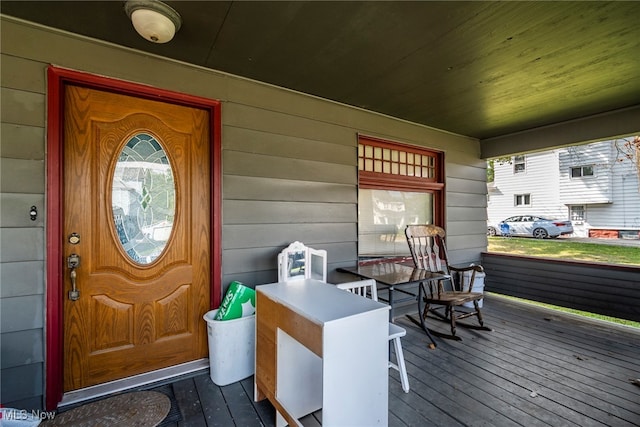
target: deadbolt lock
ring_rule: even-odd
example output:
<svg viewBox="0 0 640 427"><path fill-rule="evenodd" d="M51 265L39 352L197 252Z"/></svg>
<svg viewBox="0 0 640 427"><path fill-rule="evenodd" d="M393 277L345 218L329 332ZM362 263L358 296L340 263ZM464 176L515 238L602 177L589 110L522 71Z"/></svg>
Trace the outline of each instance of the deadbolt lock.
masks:
<svg viewBox="0 0 640 427"><path fill-rule="evenodd" d="M80 241L80 236L79 234L74 232L75 233L71 233L68 237L68 242L73 245L77 245Z"/></svg>

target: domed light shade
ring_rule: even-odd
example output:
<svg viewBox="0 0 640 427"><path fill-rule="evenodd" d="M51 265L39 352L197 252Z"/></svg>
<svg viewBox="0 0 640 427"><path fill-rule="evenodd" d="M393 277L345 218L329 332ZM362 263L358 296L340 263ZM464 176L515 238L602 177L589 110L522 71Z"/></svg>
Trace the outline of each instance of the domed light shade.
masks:
<svg viewBox="0 0 640 427"><path fill-rule="evenodd" d="M180 28L182 20L180 16L174 9L158 0L128 0L125 4L125 11L130 18L136 31L143 37L148 40L155 43L165 43L171 40Z"/></svg>

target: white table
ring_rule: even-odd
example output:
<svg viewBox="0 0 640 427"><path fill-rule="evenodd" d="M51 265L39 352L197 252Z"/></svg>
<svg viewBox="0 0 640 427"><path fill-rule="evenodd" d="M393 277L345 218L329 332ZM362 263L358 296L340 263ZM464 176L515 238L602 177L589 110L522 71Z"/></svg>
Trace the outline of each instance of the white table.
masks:
<svg viewBox="0 0 640 427"><path fill-rule="evenodd" d="M386 426L388 422L388 306L338 289L333 285L308 279L256 286L256 353L255 400L269 399L277 411L276 426L299 425L298 419L322 408L323 426Z"/></svg>

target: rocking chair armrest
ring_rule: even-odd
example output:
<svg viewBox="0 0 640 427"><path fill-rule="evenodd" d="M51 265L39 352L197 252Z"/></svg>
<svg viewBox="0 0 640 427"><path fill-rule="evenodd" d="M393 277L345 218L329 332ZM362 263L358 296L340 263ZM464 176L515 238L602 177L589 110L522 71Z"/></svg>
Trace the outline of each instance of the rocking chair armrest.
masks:
<svg viewBox="0 0 640 427"><path fill-rule="evenodd" d="M461 267L449 266L451 272L458 272L458 277L456 281L451 283L455 289L471 293L475 285L476 278L478 273L480 274L484 273L484 268L480 265L469 265L471 266ZM470 274L467 272L473 272Z"/></svg>

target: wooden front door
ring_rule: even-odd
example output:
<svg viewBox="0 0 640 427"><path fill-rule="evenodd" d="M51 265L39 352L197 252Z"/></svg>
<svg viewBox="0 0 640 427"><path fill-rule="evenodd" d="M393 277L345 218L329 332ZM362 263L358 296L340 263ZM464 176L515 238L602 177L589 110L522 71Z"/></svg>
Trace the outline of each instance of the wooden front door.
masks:
<svg viewBox="0 0 640 427"><path fill-rule="evenodd" d="M211 188L209 111L201 109L70 85L65 88L63 185L64 193L63 217L64 293L64 391L69 391L207 357L206 325L202 316L210 307Z"/></svg>

